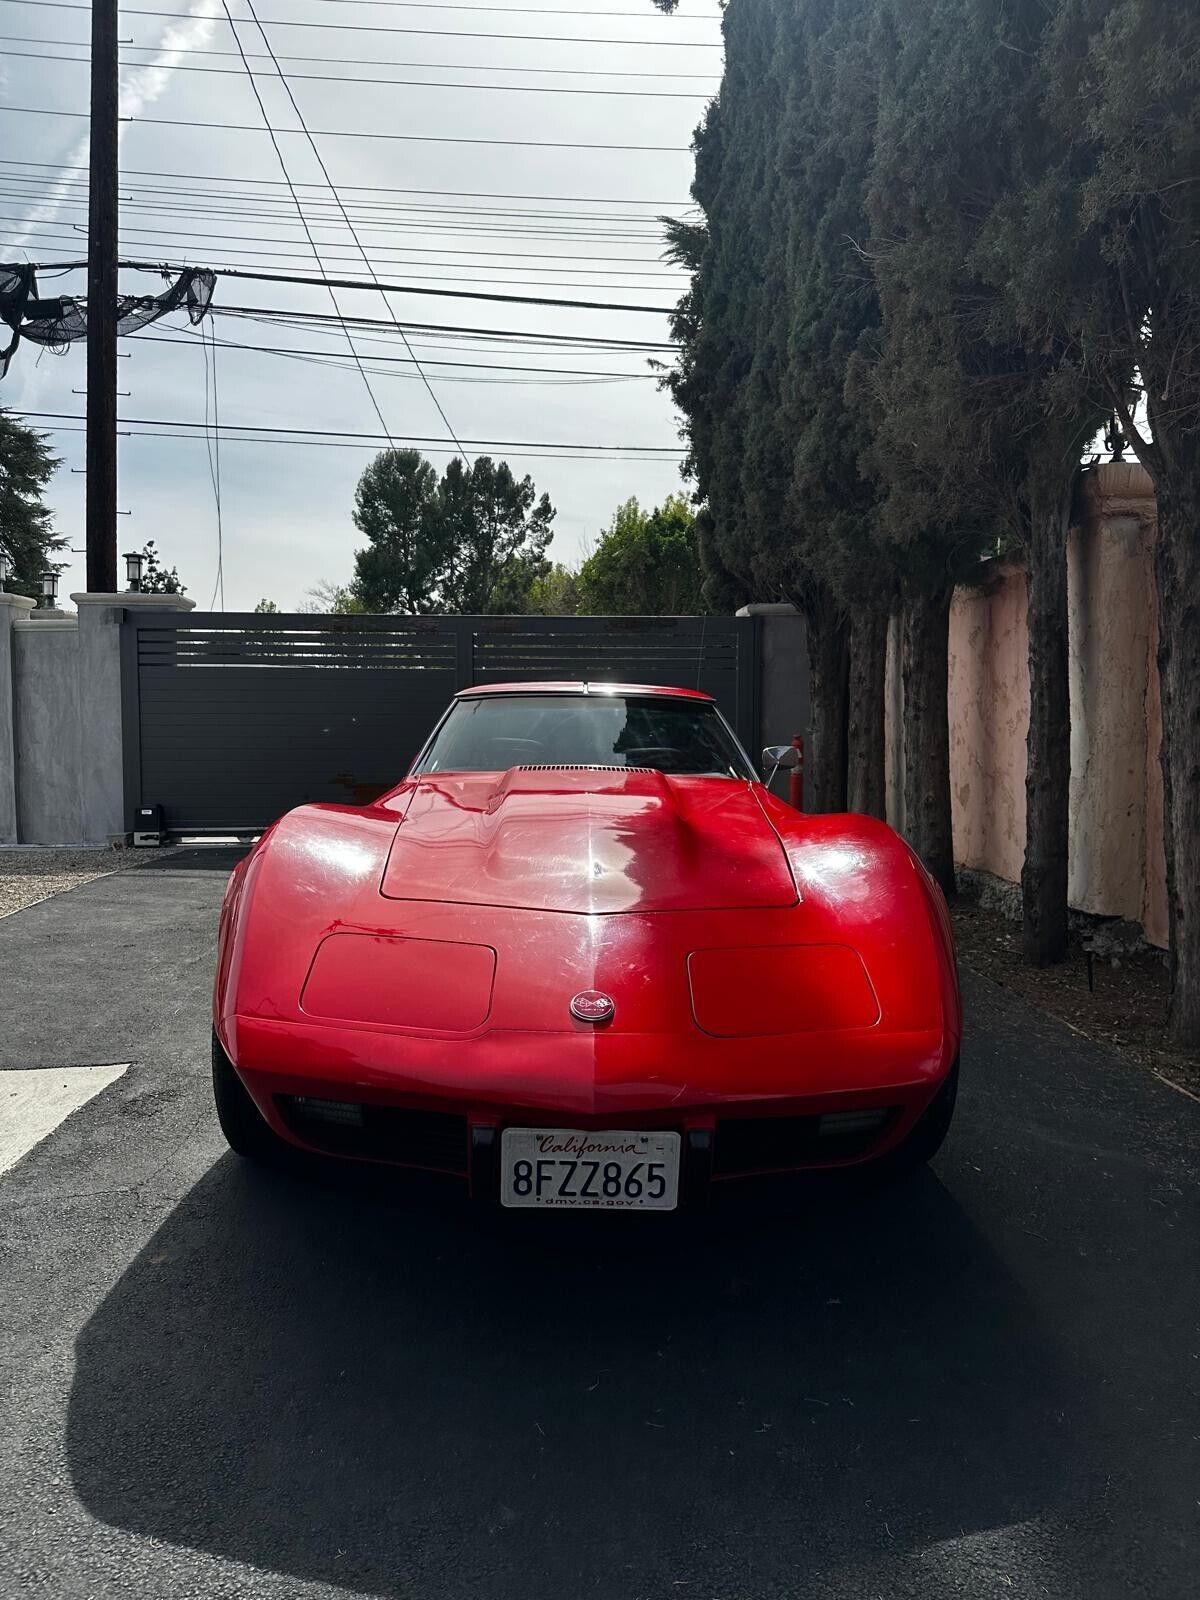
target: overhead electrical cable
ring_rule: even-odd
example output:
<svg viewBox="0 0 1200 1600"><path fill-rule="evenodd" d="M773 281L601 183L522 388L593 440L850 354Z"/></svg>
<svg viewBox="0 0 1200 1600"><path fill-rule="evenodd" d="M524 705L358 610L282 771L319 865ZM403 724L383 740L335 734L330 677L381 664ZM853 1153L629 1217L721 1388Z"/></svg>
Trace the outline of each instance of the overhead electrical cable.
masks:
<svg viewBox="0 0 1200 1600"><path fill-rule="evenodd" d="M313 81L403 87L521 93L562 94L610 97L705 99L710 97L705 91L626 89L605 89L569 86L456 82L403 79L392 77L370 77L348 74L292 72L291 77L296 81ZM44 52L0 50L0 57L13 60L35 59L90 66L87 58ZM238 68L204 66L180 62L173 64L171 70L242 77ZM126 68L159 71L163 70L158 61L125 61L121 64ZM263 69L246 67L257 76L274 76Z"/></svg>
<svg viewBox="0 0 1200 1600"><path fill-rule="evenodd" d="M300 202L292 186L289 171L264 104L252 75L247 71L248 80L276 155L283 178L287 184L309 243L314 260L320 273L325 271L318 248L312 237ZM351 332L343 326L344 335L376 415L391 447L394 448L388 426L368 376L359 357ZM341 319L341 310L333 284L326 282L325 286L336 315ZM240 50L240 39L232 21L226 0L222 0L222 6L229 21L234 40Z"/></svg>
<svg viewBox="0 0 1200 1600"><path fill-rule="evenodd" d="M332 195L337 202L343 219L381 296L385 308L392 317L411 356L412 350L388 297L349 217L333 182L315 139L300 109L287 78L275 57L272 45L252 0L245 1L266 49L270 55L290 104L307 138L309 145ZM414 362L442 422L455 444L459 443L456 433L426 373L414 356ZM459 446L464 468L468 465L465 452Z"/></svg>
<svg viewBox="0 0 1200 1600"><path fill-rule="evenodd" d="M541 35L511 32L451 30L313 21L269 17L264 20L274 26L325 31L461 38L480 38L574 45L626 45L638 48L723 49L723 41L689 41L675 37L667 39L626 39L565 34ZM0 0L0 3L28 5L36 8L90 11L91 7L82 0ZM177 23L181 20L181 13L140 7L121 7L118 15L164 18Z"/></svg>
<svg viewBox="0 0 1200 1600"><path fill-rule="evenodd" d="M411 284L389 283L378 286L392 293L407 293L415 295L477 300L510 304L521 304L670 316L675 309L670 306L651 306L496 293L492 292L430 288ZM281 284L310 285L363 290L376 286L361 280L340 279L268 272L241 268L220 268L221 276L249 281ZM172 263L121 259L120 267L157 273L180 269Z"/></svg>
<svg viewBox="0 0 1200 1600"><path fill-rule="evenodd" d="M613 151L647 153L688 153L688 146L640 145L534 140L479 138L399 133L386 131L314 129L313 133L322 137L340 137L415 143ZM211 131L261 133L267 130L253 124L139 116L121 116L120 122L127 124L199 128ZM0 105L0 112L89 119L90 112L55 108ZM272 131L295 136L305 130L300 129L280 129ZM253 86L255 80L252 74L249 80Z"/></svg>
<svg viewBox="0 0 1200 1600"><path fill-rule="evenodd" d="M342 184L343 191L378 193L425 194L456 198L499 199L533 201L551 200L585 204L641 205L667 209L694 208L693 201L636 200L629 197L590 197L408 188L392 186ZM213 182L261 186L284 187L284 180L230 175L211 175L149 169L123 169L122 183L133 177L168 177L192 184ZM57 171L89 172L86 166L23 160L17 163L8 158L0 158L0 165L18 164L28 167L47 168ZM299 191L310 188L324 189L323 185L312 182L297 181L294 186Z"/></svg>
<svg viewBox="0 0 1200 1600"><path fill-rule="evenodd" d="M561 449L601 456L617 451L652 456L681 454L679 445L651 446L635 444L608 445L568 442L466 438L462 442L476 447L498 449ZM334 437L377 441L387 437L350 430L277 427L270 425L221 423L222 431L242 433L249 432L305 437ZM165 427L183 430L203 430L204 423L171 419L122 417L118 420L125 426ZM14 408L16 413L34 420L87 421L84 414L44 412ZM416 444L457 444L455 440L429 436L407 435L408 442Z"/></svg>
<svg viewBox="0 0 1200 1600"><path fill-rule="evenodd" d="M554 376L654 379L653 373L615 373L603 370L536 366L504 362L471 362L427 357L427 365L494 371L544 374ZM345 359L338 351L250 344L223 339L215 341L215 330L210 336L220 348L275 355ZM178 346L195 346L196 336L171 337L144 333L133 335L140 342L160 343ZM408 356L389 356L371 355L366 360L408 365L413 359Z"/></svg>
<svg viewBox="0 0 1200 1600"><path fill-rule="evenodd" d="M446 70L548 76L631 78L659 80L700 81L720 85L720 72L687 72L618 68L570 68L558 66L522 66L493 61L482 63L403 61L392 58L331 56L327 52L319 54L279 53L280 61L328 65L357 65L430 71ZM0 34L0 42L43 45L90 51L90 40L63 40L55 37ZM237 59L238 51L217 49L196 45L171 45L171 54ZM162 44L141 45L127 41L120 48L157 55L162 55ZM263 52L247 51L247 59L253 61L269 59Z"/></svg>

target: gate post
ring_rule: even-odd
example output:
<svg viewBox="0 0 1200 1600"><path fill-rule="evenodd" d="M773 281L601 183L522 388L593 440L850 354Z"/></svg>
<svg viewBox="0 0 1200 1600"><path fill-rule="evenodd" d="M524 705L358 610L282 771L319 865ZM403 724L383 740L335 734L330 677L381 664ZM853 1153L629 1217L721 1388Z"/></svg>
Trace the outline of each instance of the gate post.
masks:
<svg viewBox="0 0 1200 1600"><path fill-rule="evenodd" d="M24 596L0 590L0 845L17 843L17 793L13 677L13 623L29 614L35 603Z"/></svg>
<svg viewBox="0 0 1200 1600"><path fill-rule="evenodd" d="M121 660L121 626L125 610L146 609L186 612L194 609L195 602L183 596L140 593L72 593L79 617L79 691L81 754L80 797L83 843L111 843L125 840L129 831L125 800Z"/></svg>

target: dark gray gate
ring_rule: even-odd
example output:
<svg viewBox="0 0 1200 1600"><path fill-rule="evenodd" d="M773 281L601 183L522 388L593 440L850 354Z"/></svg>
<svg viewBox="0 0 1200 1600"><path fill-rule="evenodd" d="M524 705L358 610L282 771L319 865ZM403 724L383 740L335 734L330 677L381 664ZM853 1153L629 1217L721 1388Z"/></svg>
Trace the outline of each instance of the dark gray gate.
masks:
<svg viewBox="0 0 1200 1600"><path fill-rule="evenodd" d="M713 695L752 753L758 744L759 682L758 622L753 618L660 618L418 617L149 612L128 609L122 639L126 800L129 819L138 805L162 805L166 830L174 834L254 833L294 805L313 800L364 803L398 782L455 690L477 683L562 679L700 687Z"/></svg>

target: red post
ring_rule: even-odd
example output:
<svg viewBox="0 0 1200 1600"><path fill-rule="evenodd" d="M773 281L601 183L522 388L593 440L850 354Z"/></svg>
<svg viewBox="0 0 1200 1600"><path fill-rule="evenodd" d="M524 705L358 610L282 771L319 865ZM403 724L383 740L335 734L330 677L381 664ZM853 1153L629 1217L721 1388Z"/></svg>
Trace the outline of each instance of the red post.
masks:
<svg viewBox="0 0 1200 1600"><path fill-rule="evenodd" d="M799 811L804 811L804 744L802 736L796 734L791 742L797 753L797 764L789 773L789 803Z"/></svg>

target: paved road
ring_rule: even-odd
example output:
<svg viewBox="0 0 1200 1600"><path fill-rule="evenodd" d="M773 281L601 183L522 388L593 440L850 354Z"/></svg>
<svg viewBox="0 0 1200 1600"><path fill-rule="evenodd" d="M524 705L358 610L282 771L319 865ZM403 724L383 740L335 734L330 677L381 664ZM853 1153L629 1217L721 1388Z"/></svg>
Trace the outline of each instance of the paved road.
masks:
<svg viewBox="0 0 1200 1600"><path fill-rule="evenodd" d="M313 1599L351 1594L438 1600L810 1600L817 1596L1098 1600L1195 1596L1200 1516L1200 1106L968 977L969 1034L958 1120L934 1173L876 1196L815 1202L784 1222L730 1221L713 1236L626 1247L605 1237L582 1250L421 1204L388 1183L258 1175L224 1152L207 1103L206 1056L212 935L226 861L183 854L167 865L98 882L0 922L0 1069L130 1060L131 1067L0 1178L0 1596Z"/></svg>

